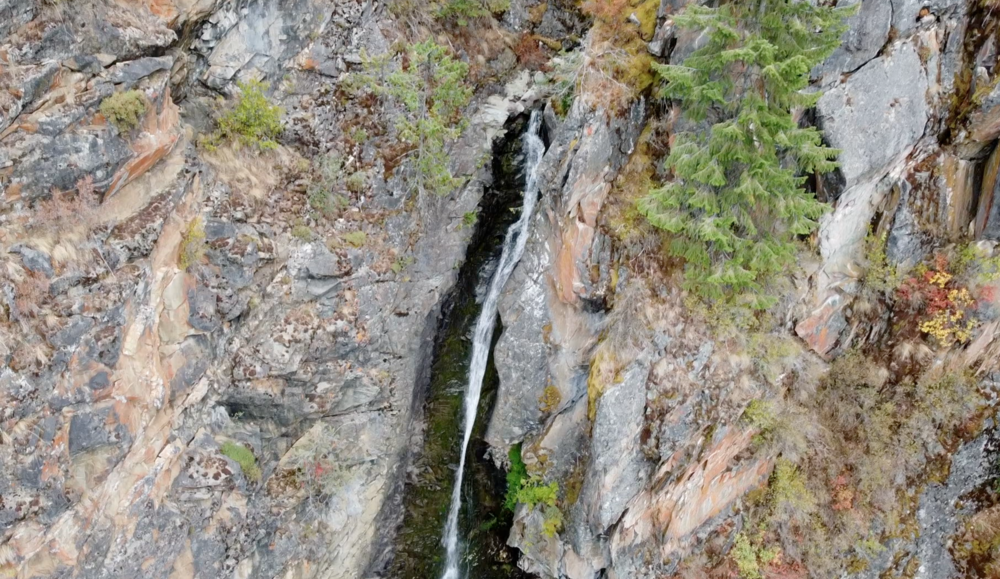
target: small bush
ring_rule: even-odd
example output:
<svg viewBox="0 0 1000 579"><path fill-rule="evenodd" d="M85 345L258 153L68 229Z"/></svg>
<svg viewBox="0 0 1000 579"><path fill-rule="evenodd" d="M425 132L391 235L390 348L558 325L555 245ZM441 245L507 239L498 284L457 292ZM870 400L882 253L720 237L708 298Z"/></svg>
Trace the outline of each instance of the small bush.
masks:
<svg viewBox="0 0 1000 579"><path fill-rule="evenodd" d="M305 241L309 241L313 238L313 233L311 229L307 225L299 223L294 226L291 231L291 235L296 238Z"/></svg>
<svg viewBox="0 0 1000 579"><path fill-rule="evenodd" d="M269 84L254 80L247 83L237 83L240 90L235 106L219 119L217 131L202 141L209 150L225 142L229 142L261 151L274 149L278 146L276 140L282 129L281 121L282 110L279 106L271 104L265 94Z"/></svg>
<svg viewBox="0 0 1000 579"><path fill-rule="evenodd" d="M138 127L141 118L146 113L147 107L145 95L140 90L130 90L123 92L117 92L103 100L100 105L100 111L110 123L116 127L120 133L126 133Z"/></svg>
<svg viewBox="0 0 1000 579"><path fill-rule="evenodd" d="M878 237L870 230L864 242L865 253L868 262L862 282L868 287L878 292L891 295L899 287L903 280L903 275L897 270L897 266L889 261L886 254L887 232Z"/></svg>
<svg viewBox="0 0 1000 579"><path fill-rule="evenodd" d="M360 248L364 246L367 240L367 237L364 231L354 231L340 235L344 242L355 248Z"/></svg>
<svg viewBox="0 0 1000 579"><path fill-rule="evenodd" d="M203 258L206 249L204 225L202 218L198 216L189 223L181 242L179 253L179 265L181 269L186 270L192 265L198 262Z"/></svg>
<svg viewBox="0 0 1000 579"><path fill-rule="evenodd" d="M347 190L353 193L358 194L364 191L367 181L367 174L363 171L357 171L348 178L346 182L346 186Z"/></svg>
<svg viewBox="0 0 1000 579"><path fill-rule="evenodd" d="M528 477L526 466L521 457L521 445L517 444L509 449L508 456L511 465L506 476L507 484L507 488L504 503L504 508L512 512L515 508L518 502L517 497L523 483Z"/></svg>
<svg viewBox="0 0 1000 579"><path fill-rule="evenodd" d="M949 261L945 255L939 253L930 266L922 264L916 268L914 276L907 279L898 289L897 294L900 303L918 314L918 325L921 332L931 337L942 346L947 347L955 343L963 344L971 340L973 332L980 322L974 316L976 301L967 287L949 271Z"/></svg>
<svg viewBox="0 0 1000 579"><path fill-rule="evenodd" d="M440 20L446 20L463 27L468 25L470 20L488 17L495 13L501 13L509 9L510 0L447 0L436 12L435 17Z"/></svg>
<svg viewBox="0 0 1000 579"><path fill-rule="evenodd" d="M397 258L395 262L389 267L395 274L399 274L409 266L413 264L415 260L412 256L402 256Z"/></svg>
<svg viewBox="0 0 1000 579"><path fill-rule="evenodd" d="M540 504L548 506L555 506L559 488L558 483L553 482L544 485L540 477L532 477L526 482L522 481L522 485L517 494L517 502L526 504L530 509Z"/></svg>
<svg viewBox="0 0 1000 579"><path fill-rule="evenodd" d="M262 474L255 457L251 450L242 445L227 441L222 444L220 451L222 454L238 463L247 479L253 482L259 481Z"/></svg>
<svg viewBox="0 0 1000 579"><path fill-rule="evenodd" d="M467 123L461 113L472 98L472 88L468 81L469 66L452 56L451 50L430 40L409 46L398 70L390 73L392 55L372 58L363 54L363 71L349 76L345 85L355 91L366 91L382 99L390 100L403 111L395 123L399 140L410 149L414 171L412 185L417 191L445 195L460 184L462 180L452 175L449 167L450 157L446 149L447 142L458 138Z"/></svg>
<svg viewBox="0 0 1000 579"><path fill-rule="evenodd" d="M762 579L762 566L768 565L778 557L777 549L766 549L753 543L743 532L736 536L734 546L730 552L730 556L736 565L741 579Z"/></svg>

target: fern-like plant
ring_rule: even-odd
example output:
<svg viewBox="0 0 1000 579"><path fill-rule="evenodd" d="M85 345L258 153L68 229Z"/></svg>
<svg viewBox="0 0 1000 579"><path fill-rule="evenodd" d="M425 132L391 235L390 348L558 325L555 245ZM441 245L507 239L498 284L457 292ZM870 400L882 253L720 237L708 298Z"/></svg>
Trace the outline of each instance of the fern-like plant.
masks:
<svg viewBox="0 0 1000 579"><path fill-rule="evenodd" d="M692 4L674 18L676 26L704 31L708 41L679 65L652 65L663 81L660 96L679 101L688 130L679 133L665 164L673 179L640 200L639 208L652 224L670 234L669 252L685 261L685 288L708 300L734 299L758 309L769 307L775 300L763 291L769 277L783 272L795 261L796 237L813 232L826 207L804 188L805 175L834 170L837 151L824 146L817 128L800 126L799 112L815 105L820 93L805 93L811 69L828 57L839 43L848 9L777 0L734 0L713 8Z"/></svg>

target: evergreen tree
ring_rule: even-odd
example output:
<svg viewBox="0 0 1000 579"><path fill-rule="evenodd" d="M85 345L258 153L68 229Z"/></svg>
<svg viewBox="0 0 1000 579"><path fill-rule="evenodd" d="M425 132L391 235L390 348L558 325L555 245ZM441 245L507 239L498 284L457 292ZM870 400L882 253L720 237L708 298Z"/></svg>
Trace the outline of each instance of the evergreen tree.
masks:
<svg viewBox="0 0 1000 579"><path fill-rule="evenodd" d="M472 88L466 81L468 74L468 65L452 58L447 48L430 40L408 47L400 68L389 72L391 55L373 58L363 55L364 71L351 76L348 81L349 86L366 89L398 106L402 114L396 125L399 139L415 148L410 152L415 171L412 185L421 192L427 191L442 195L447 194L459 184L448 168L449 157L445 147L447 142L458 137L466 124L460 114L472 97Z"/></svg>
<svg viewBox="0 0 1000 579"><path fill-rule="evenodd" d="M824 146L816 128L798 126L797 113L814 106L820 95L801 92L808 86L810 70L827 58L838 45L848 9L815 6L803 0L733 0L713 9L692 4L674 19L676 26L706 31L707 43L689 56L682 65L653 65L664 81L660 96L679 100L689 131L679 133L665 163L674 178L661 188L650 191L639 203L639 209L653 225L670 233L669 252L685 260L685 286L707 300L734 298L761 310L774 301L762 293L767 278L786 270L795 258L795 237L813 232L825 206L803 188L806 174L833 170L837 151Z"/></svg>

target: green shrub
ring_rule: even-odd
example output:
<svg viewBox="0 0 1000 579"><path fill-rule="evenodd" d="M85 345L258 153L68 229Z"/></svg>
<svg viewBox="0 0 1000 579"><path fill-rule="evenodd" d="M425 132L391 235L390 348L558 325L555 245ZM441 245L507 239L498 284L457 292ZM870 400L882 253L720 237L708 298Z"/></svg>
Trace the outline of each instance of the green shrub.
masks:
<svg viewBox="0 0 1000 579"><path fill-rule="evenodd" d="M447 48L430 40L408 47L406 56L397 71L389 72L391 54L373 59L363 54L363 71L347 78L347 86L355 90L365 90L394 103L402 109L402 117L396 123L399 140L413 148L411 156L415 171L411 185L415 190L443 195L448 193L460 184L460 180L452 175L448 166L449 156L445 148L447 142L457 138L466 124L460 113L471 99L472 89L467 82L468 65L453 58Z"/></svg>
<svg viewBox="0 0 1000 579"><path fill-rule="evenodd" d="M120 133L126 133L138 127L142 116L146 113L147 105L145 96L140 90L130 90L123 92L117 92L106 98L100 103L100 111L109 122L117 128Z"/></svg>
<svg viewBox="0 0 1000 579"><path fill-rule="evenodd" d="M526 466L521 457L521 445L518 444L510 448L508 455L510 463L510 468L506 476L507 486L504 504L504 508L510 511L514 510L518 501L517 497L523 483L528 477Z"/></svg>
<svg viewBox="0 0 1000 579"><path fill-rule="evenodd" d="M279 106L270 103L265 93L269 85L256 80L245 83L237 82L240 91L235 106L219 118L217 131L202 141L210 150L225 142L231 142L238 146L250 147L262 151L277 148L276 139L282 131L281 118L283 111Z"/></svg>
<svg viewBox="0 0 1000 579"><path fill-rule="evenodd" d="M446 0L436 13L435 18L452 22L464 27L468 25L470 20L488 17L495 13L501 13L509 9L510 0Z"/></svg>
<svg viewBox="0 0 1000 579"><path fill-rule="evenodd" d="M543 532L548 537L554 537L562 528L564 523L564 519L562 511L557 506L548 506L544 509Z"/></svg>
<svg viewBox="0 0 1000 579"><path fill-rule="evenodd" d="M409 266L413 264L415 260L412 256L401 256L396 259L396 261L389 267L394 273L399 274Z"/></svg>
<svg viewBox="0 0 1000 579"><path fill-rule="evenodd" d="M357 171L348 178L346 182L346 187L348 191L357 194L363 192L365 188L367 180L367 174L363 171Z"/></svg>
<svg viewBox="0 0 1000 579"><path fill-rule="evenodd" d="M353 247L360 248L366 244L367 237L364 231L353 231L341 235L341 239Z"/></svg>
<svg viewBox="0 0 1000 579"><path fill-rule="evenodd" d="M204 256L206 249L204 223L201 216L196 216L189 224L182 238L179 250L179 265L181 269L186 270L192 265L200 261Z"/></svg>
<svg viewBox="0 0 1000 579"><path fill-rule="evenodd" d="M307 225L299 223L295 225L291 230L291 235L296 238L305 241L309 241L313 238L313 233L311 229Z"/></svg>
<svg viewBox="0 0 1000 579"><path fill-rule="evenodd" d="M776 549L765 549L755 544L743 532L736 536L730 555L735 563L742 579L762 579L761 567L774 561L778 554Z"/></svg>
<svg viewBox="0 0 1000 579"><path fill-rule="evenodd" d="M664 82L659 96L679 100L688 127L698 127L678 134L665 163L674 178L639 201L639 209L653 225L669 234L669 253L685 260L685 288L707 300L737 299L762 310L776 302L764 292L766 281L795 264L796 237L812 233L826 207L803 188L804 175L834 170L837 151L824 146L816 127L800 128L795 111L814 106L821 94L802 92L809 82L809 71L828 57L839 44L847 9L814 6L807 2L773 2L749 0L707 8L694 3L672 18L678 27L705 31L707 42L680 65L652 65Z"/></svg>
<svg viewBox="0 0 1000 579"><path fill-rule="evenodd" d="M259 481L262 474L255 457L251 450L242 445L227 441L223 443L220 449L222 454L238 463L247 479L253 482Z"/></svg>
<svg viewBox="0 0 1000 579"><path fill-rule="evenodd" d="M559 488L558 483L554 482L544 485L540 477L532 477L526 481L523 481L516 497L517 502L526 504L530 509L540 504L548 506L555 506Z"/></svg>
<svg viewBox="0 0 1000 579"><path fill-rule="evenodd" d="M333 192L342 179L343 162L337 154L328 154L319 158L316 163L316 169L312 174L307 191L308 201L311 208L328 217L345 208L349 205L349 200L344 196Z"/></svg>
<svg viewBox="0 0 1000 579"><path fill-rule="evenodd" d="M471 212L466 212L463 216L461 227L464 228L468 228L473 227L476 223L478 219L478 211L469 211Z"/></svg>
<svg viewBox="0 0 1000 579"><path fill-rule="evenodd" d="M903 281L904 277L902 273L898 271L897 266L889 261L886 252L887 232L877 237L870 229L864 244L864 251L867 258L867 267L864 274L863 283L868 287L875 291L886 294L891 295L899 288Z"/></svg>
<svg viewBox="0 0 1000 579"><path fill-rule="evenodd" d="M773 403L769 401L760 399L754 399L748 405L744 411L742 418L750 427L764 433L768 432L775 428L778 423Z"/></svg>

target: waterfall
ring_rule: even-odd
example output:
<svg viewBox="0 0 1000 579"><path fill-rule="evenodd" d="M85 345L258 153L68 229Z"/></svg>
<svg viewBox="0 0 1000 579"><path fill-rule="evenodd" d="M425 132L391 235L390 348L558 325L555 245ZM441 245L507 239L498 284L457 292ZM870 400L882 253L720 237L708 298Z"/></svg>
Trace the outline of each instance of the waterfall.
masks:
<svg viewBox="0 0 1000 579"><path fill-rule="evenodd" d="M523 137L524 143L526 179L522 211L518 221L511 226L504 239L500 261L492 278L475 327L470 367L464 401L463 425L464 429L460 458L443 539L446 550L446 567L442 579L459 579L458 519L461 506L461 490L466 461L466 455L476 418L478 406L498 309L498 303L501 292L524 252L538 194L537 172L544 153L544 145L539 135L542 114L535 110L531 115L528 129Z"/></svg>

